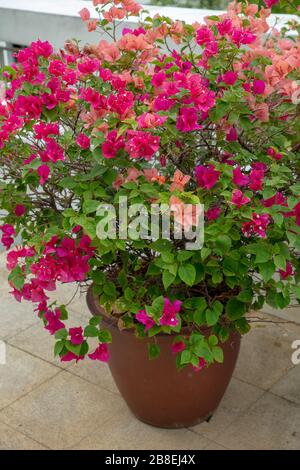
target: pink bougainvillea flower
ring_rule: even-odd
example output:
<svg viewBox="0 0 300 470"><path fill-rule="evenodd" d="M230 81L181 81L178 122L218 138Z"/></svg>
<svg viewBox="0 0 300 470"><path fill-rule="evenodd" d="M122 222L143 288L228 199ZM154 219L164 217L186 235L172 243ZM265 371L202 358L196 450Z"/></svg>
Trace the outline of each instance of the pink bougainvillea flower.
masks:
<svg viewBox="0 0 300 470"><path fill-rule="evenodd" d="M297 219L295 220L297 225L300 226L300 202L296 204L296 205L293 209L293 210L287 213L282 214L286 217L294 216Z"/></svg>
<svg viewBox="0 0 300 470"><path fill-rule="evenodd" d="M84 356L79 356L70 351L68 352L60 358L61 362L69 362L73 360L76 360L76 364L79 360L83 360L84 358Z"/></svg>
<svg viewBox="0 0 300 470"><path fill-rule="evenodd" d="M64 150L56 141L51 138L47 139L46 147L45 149L40 151L39 154L41 159L43 163L47 162L51 161L51 162L55 163L60 160L64 160L65 156L64 154Z"/></svg>
<svg viewBox="0 0 300 470"><path fill-rule="evenodd" d="M232 33L233 29L233 25L231 19L224 19L222 22L218 23L217 22L217 27L218 31L221 36L229 35Z"/></svg>
<svg viewBox="0 0 300 470"><path fill-rule="evenodd" d="M151 182L156 182L160 184L163 184L165 181L165 176L159 174L156 168L151 168L149 169L145 169L144 171L144 175L147 180Z"/></svg>
<svg viewBox="0 0 300 470"><path fill-rule="evenodd" d="M25 206L21 204L18 204L15 206L14 213L17 217L20 217L24 215L26 211L26 210Z"/></svg>
<svg viewBox="0 0 300 470"><path fill-rule="evenodd" d="M199 206L194 205L190 204L186 205L176 196L172 195L169 201L170 211L173 213L175 222L180 225L184 227L185 230L189 230L192 227L197 225L201 214L199 210Z"/></svg>
<svg viewBox="0 0 300 470"><path fill-rule="evenodd" d="M238 74L235 72L231 71L227 71L221 76L221 80L227 85L234 85L236 82L238 78Z"/></svg>
<svg viewBox="0 0 300 470"><path fill-rule="evenodd" d="M160 319L160 324L164 326L168 326L175 327L178 325L179 321L177 315L180 311L182 303L181 301L177 300L175 300L172 304L171 301L167 298L164 299L163 313L162 317Z"/></svg>
<svg viewBox="0 0 300 470"><path fill-rule="evenodd" d="M279 161L283 158L283 154L276 151L274 148L270 147L267 152L269 156L273 157L275 160Z"/></svg>
<svg viewBox="0 0 300 470"><path fill-rule="evenodd" d="M293 267L292 265L288 260L286 263L286 268L285 270L279 269L280 277L282 280L286 280L289 276L292 276L296 273L293 271Z"/></svg>
<svg viewBox="0 0 300 470"><path fill-rule="evenodd" d="M168 118L167 116L161 116L157 114L151 113L144 113L138 117L137 120L139 127L139 128L144 129L149 128L155 128L162 125Z"/></svg>
<svg viewBox="0 0 300 470"><path fill-rule="evenodd" d="M202 26L198 30L197 29L196 40L199 45L203 45L210 42L214 40L214 36L213 33L210 28L206 26Z"/></svg>
<svg viewBox="0 0 300 470"><path fill-rule="evenodd" d="M39 181L41 185L44 185L47 180L48 180L50 173L50 168L46 165L42 165L38 167L37 172L40 178L40 181Z"/></svg>
<svg viewBox="0 0 300 470"><path fill-rule="evenodd" d="M79 13L80 16L83 21L87 21L90 20L90 11L86 8L84 8L80 10Z"/></svg>
<svg viewBox="0 0 300 470"><path fill-rule="evenodd" d="M144 325L145 325L145 332L154 326L155 326L155 323L153 319L149 316L145 310L140 310L135 316L136 320Z"/></svg>
<svg viewBox="0 0 300 470"><path fill-rule="evenodd" d="M173 182L170 187L170 191L178 190L180 191L184 191L186 184L190 181L191 177L189 175L185 175L178 169L176 169L176 170L173 177Z"/></svg>
<svg viewBox="0 0 300 470"><path fill-rule="evenodd" d="M253 213L252 217L252 221L250 222L243 223L242 228L242 232L246 237L250 237L252 235L250 234L255 234L263 238L266 238L266 230L271 220L271 218L269 214L261 214Z"/></svg>
<svg viewBox="0 0 300 470"><path fill-rule="evenodd" d="M209 209L205 212L205 217L206 217L208 221L216 220L221 215L221 211L222 212L220 207L213 207Z"/></svg>
<svg viewBox="0 0 300 470"><path fill-rule="evenodd" d="M274 205L278 205L287 206L286 199L284 195L280 192L276 192L276 194L268 199L262 200L262 205L263 203L264 207L271 207Z"/></svg>
<svg viewBox="0 0 300 470"><path fill-rule="evenodd" d="M239 208L240 208L244 205L250 202L250 198L247 197L243 195L242 191L235 189L232 194L231 203L235 205Z"/></svg>
<svg viewBox="0 0 300 470"><path fill-rule="evenodd" d="M159 136L155 136L148 132L138 131L131 131L131 130L127 132L127 140L125 144L125 149L132 158L145 158L146 160L150 160L152 156L156 153L159 148L160 138Z"/></svg>
<svg viewBox="0 0 300 470"><path fill-rule="evenodd" d="M207 363L205 359L200 357L199 360L198 366L193 366L193 370L196 372L199 372L203 370L207 365Z"/></svg>
<svg viewBox="0 0 300 470"><path fill-rule="evenodd" d="M158 87L162 86L162 85L166 79L166 75L164 71L162 70L158 72L153 74L151 81L151 82L154 87Z"/></svg>
<svg viewBox="0 0 300 470"><path fill-rule="evenodd" d="M106 139L102 144L102 148L103 156L108 159L116 157L117 154L120 149L124 148L125 144L124 138L122 136L118 137L117 134L117 130L113 130L107 134L107 138Z"/></svg>
<svg viewBox="0 0 300 470"><path fill-rule="evenodd" d="M259 170L253 169L250 173L249 177L250 181L249 184L249 188L253 190L254 191L262 190L263 188L263 184L264 172L263 170Z"/></svg>
<svg viewBox="0 0 300 470"><path fill-rule="evenodd" d="M80 133L77 137L76 139L76 143L83 149L88 149L90 146L90 138L86 135L84 133Z"/></svg>
<svg viewBox="0 0 300 470"><path fill-rule="evenodd" d="M88 32L96 31L95 30L97 29L98 21L96 20L90 20L90 22L89 20L87 24Z"/></svg>
<svg viewBox="0 0 300 470"><path fill-rule="evenodd" d="M35 132L35 138L39 140L41 140L41 139L46 141L50 134L51 135L59 135L59 127L58 123L49 123L45 124L44 122L40 122L40 123L34 125L33 128Z"/></svg>
<svg viewBox="0 0 300 470"><path fill-rule="evenodd" d="M61 314L60 310L56 308L54 312L48 311L44 314L44 317L47 322L47 324L44 328L49 331L51 335L53 335L59 330L65 328L65 324L60 320Z"/></svg>
<svg viewBox="0 0 300 470"><path fill-rule="evenodd" d="M185 343L183 341L179 341L177 342L173 344L172 343L171 349L173 354L176 354L182 352L184 349L185 351Z"/></svg>
<svg viewBox="0 0 300 470"><path fill-rule="evenodd" d="M205 166L201 165L196 167L195 170L195 175L197 182L199 186L208 190L212 188L218 181L220 176L220 172L216 170L215 169L214 165L210 164L211 165Z"/></svg>
<svg viewBox="0 0 300 470"><path fill-rule="evenodd" d="M70 340L72 344L77 345L82 344L82 343L84 340L82 327L75 327L69 329Z"/></svg>
<svg viewBox="0 0 300 470"><path fill-rule="evenodd" d="M263 1L265 4L267 8L272 8L272 6L276 5L279 1L280 0L263 0Z"/></svg>
<svg viewBox="0 0 300 470"><path fill-rule="evenodd" d="M254 94L258 95L259 94L263 94L265 92L266 84L263 80L254 80L253 83L252 89Z"/></svg>
<svg viewBox="0 0 300 470"><path fill-rule="evenodd" d="M5 247L8 250L14 242L13 235L15 235L15 230L13 226L9 224L3 224L0 228L3 234L2 233L1 241L2 243Z"/></svg>
<svg viewBox="0 0 300 470"><path fill-rule="evenodd" d="M243 174L239 166L233 170L233 183L239 186L244 186L248 185L249 181L249 177L247 175Z"/></svg>
<svg viewBox="0 0 300 470"><path fill-rule="evenodd" d="M232 127L231 128L227 134L226 136L226 140L229 142L233 142L238 140L238 134L236 128Z"/></svg>
<svg viewBox="0 0 300 470"><path fill-rule="evenodd" d="M256 37L250 30L246 29L242 29L234 28L231 37L232 37L232 41L239 47L243 44L244 45L250 44L254 42L256 39Z"/></svg>
<svg viewBox="0 0 300 470"><path fill-rule="evenodd" d="M102 362L108 362L109 358L109 354L108 345L105 343L100 343L94 352L88 355L88 357L92 360L98 360Z"/></svg>
<svg viewBox="0 0 300 470"><path fill-rule="evenodd" d="M31 49L34 53L37 56L41 56L45 58L48 58L53 52L53 48L49 42L48 41L44 41L38 40L36 42L32 42L31 45Z"/></svg>
<svg viewBox="0 0 300 470"><path fill-rule="evenodd" d="M99 69L100 65L100 63L98 59L88 59L90 58L86 59L82 62L78 63L77 67L78 67L79 72L80 72L85 75L87 74L91 74L95 72Z"/></svg>
<svg viewBox="0 0 300 470"><path fill-rule="evenodd" d="M178 116L176 125L177 129L181 131L182 132L189 132L200 129L201 127L198 123L198 113L196 109L197 108L191 107L193 108L182 108L181 107L179 116Z"/></svg>

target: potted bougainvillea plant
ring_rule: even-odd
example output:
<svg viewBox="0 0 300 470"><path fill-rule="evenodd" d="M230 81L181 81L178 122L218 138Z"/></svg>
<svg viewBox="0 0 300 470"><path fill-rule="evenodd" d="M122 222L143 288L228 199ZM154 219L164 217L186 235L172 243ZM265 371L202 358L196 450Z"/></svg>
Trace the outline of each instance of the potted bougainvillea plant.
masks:
<svg viewBox="0 0 300 470"><path fill-rule="evenodd" d="M8 250L7 263L12 294L18 302L31 301L34 311L54 339L54 353L62 361L98 360L108 362L116 383L132 411L143 421L159 426L176 427L191 425L210 417L220 401L230 380L238 354L241 336L250 330L248 312L261 309L265 303L281 310L300 298L300 199L299 90L300 68L299 26L295 18L280 29L268 24L274 0L265 0L265 8L246 2L230 4L226 13L206 18L204 23L189 24L158 15L151 17L133 0L94 0L95 12L84 9L79 13L90 31L99 31L99 43L83 45L73 40L67 41L63 50L55 52L49 43L38 40L16 54L16 63L1 70L0 139L0 208L6 212L0 230L3 243ZM108 216L98 209L104 205L120 208L119 201L125 198L132 204L172 206L169 238L100 236L99 224ZM68 326L68 308L53 299L53 292L61 283L79 286L87 299L92 315L87 315L87 325ZM199 205L203 206L204 240L200 248L187 249L184 238L175 238L175 226L193 227L197 222L193 212L183 216L179 208ZM107 224L112 235L118 224L108 219ZM135 26L131 29L125 27L124 20Z"/></svg>

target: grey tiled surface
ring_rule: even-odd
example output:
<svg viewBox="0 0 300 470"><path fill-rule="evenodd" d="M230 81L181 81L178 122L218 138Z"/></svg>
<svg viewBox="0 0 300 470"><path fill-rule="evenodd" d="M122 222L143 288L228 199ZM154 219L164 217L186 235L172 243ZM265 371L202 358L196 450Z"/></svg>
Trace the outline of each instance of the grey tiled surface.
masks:
<svg viewBox="0 0 300 470"><path fill-rule="evenodd" d="M121 398L106 366L89 361L73 364L62 365L52 356L53 340L43 328L29 304L18 304L9 296L3 253L0 257L0 339L5 341L7 348L7 365L0 365L0 449L147 449L152 450L201 449L300 449L300 366L294 366L291 361L291 343L296 339L300 339L300 326L294 323L285 323L264 313L258 315L265 323L254 322L252 330L243 340L239 361L230 385L219 408L209 423L203 423L190 429L164 430L145 425L134 418ZM89 317L83 297L76 296L70 307L74 326ZM73 296L69 286L65 286L59 293L61 302L65 302Z"/></svg>

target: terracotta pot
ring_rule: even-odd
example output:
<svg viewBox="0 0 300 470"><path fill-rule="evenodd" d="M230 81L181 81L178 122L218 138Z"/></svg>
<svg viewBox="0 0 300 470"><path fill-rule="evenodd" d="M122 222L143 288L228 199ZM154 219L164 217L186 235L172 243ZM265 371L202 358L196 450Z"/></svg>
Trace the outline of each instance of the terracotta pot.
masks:
<svg viewBox="0 0 300 470"><path fill-rule="evenodd" d="M136 417L145 423L164 428L176 428L193 426L205 420L209 420L217 408L231 379L238 355L240 346L240 334L232 333L230 339L222 345L224 353L224 364L215 364L198 372L194 372L192 368L188 366L179 371L176 369L175 356L171 350L174 335L161 334L157 335L156 339L161 351L159 358L152 360L148 359L148 343L150 339L137 339L132 330L119 330L115 320L106 316L102 308L98 305L91 288L87 295L88 307L93 315L103 315L102 325L110 330L113 340L109 347L110 354L109 367L116 384L127 405ZM210 330L206 329L203 334L208 335Z"/></svg>

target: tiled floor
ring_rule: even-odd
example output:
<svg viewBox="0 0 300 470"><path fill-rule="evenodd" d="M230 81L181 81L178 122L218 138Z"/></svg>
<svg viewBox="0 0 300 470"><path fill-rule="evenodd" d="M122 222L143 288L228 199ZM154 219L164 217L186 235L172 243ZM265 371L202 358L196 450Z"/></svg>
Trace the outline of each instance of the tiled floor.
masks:
<svg viewBox="0 0 300 470"><path fill-rule="evenodd" d="M29 304L18 304L9 296L4 265L3 253L0 257L0 337L6 344L6 365L0 365L0 449L137 449L162 450L191 449L300 449L300 366L294 366L291 361L291 343L300 337L300 324L288 323L265 314L260 315L267 323L253 323L252 331L243 339L240 357L233 379L219 408L209 423L204 423L190 429L174 430L157 429L139 422L132 416L119 394L105 365L88 361L73 365L63 365L54 359L52 354L53 340L35 317ZM75 298L71 305L72 312L76 322L89 315L85 306L84 298ZM59 294L64 302L73 295L66 286Z"/></svg>

